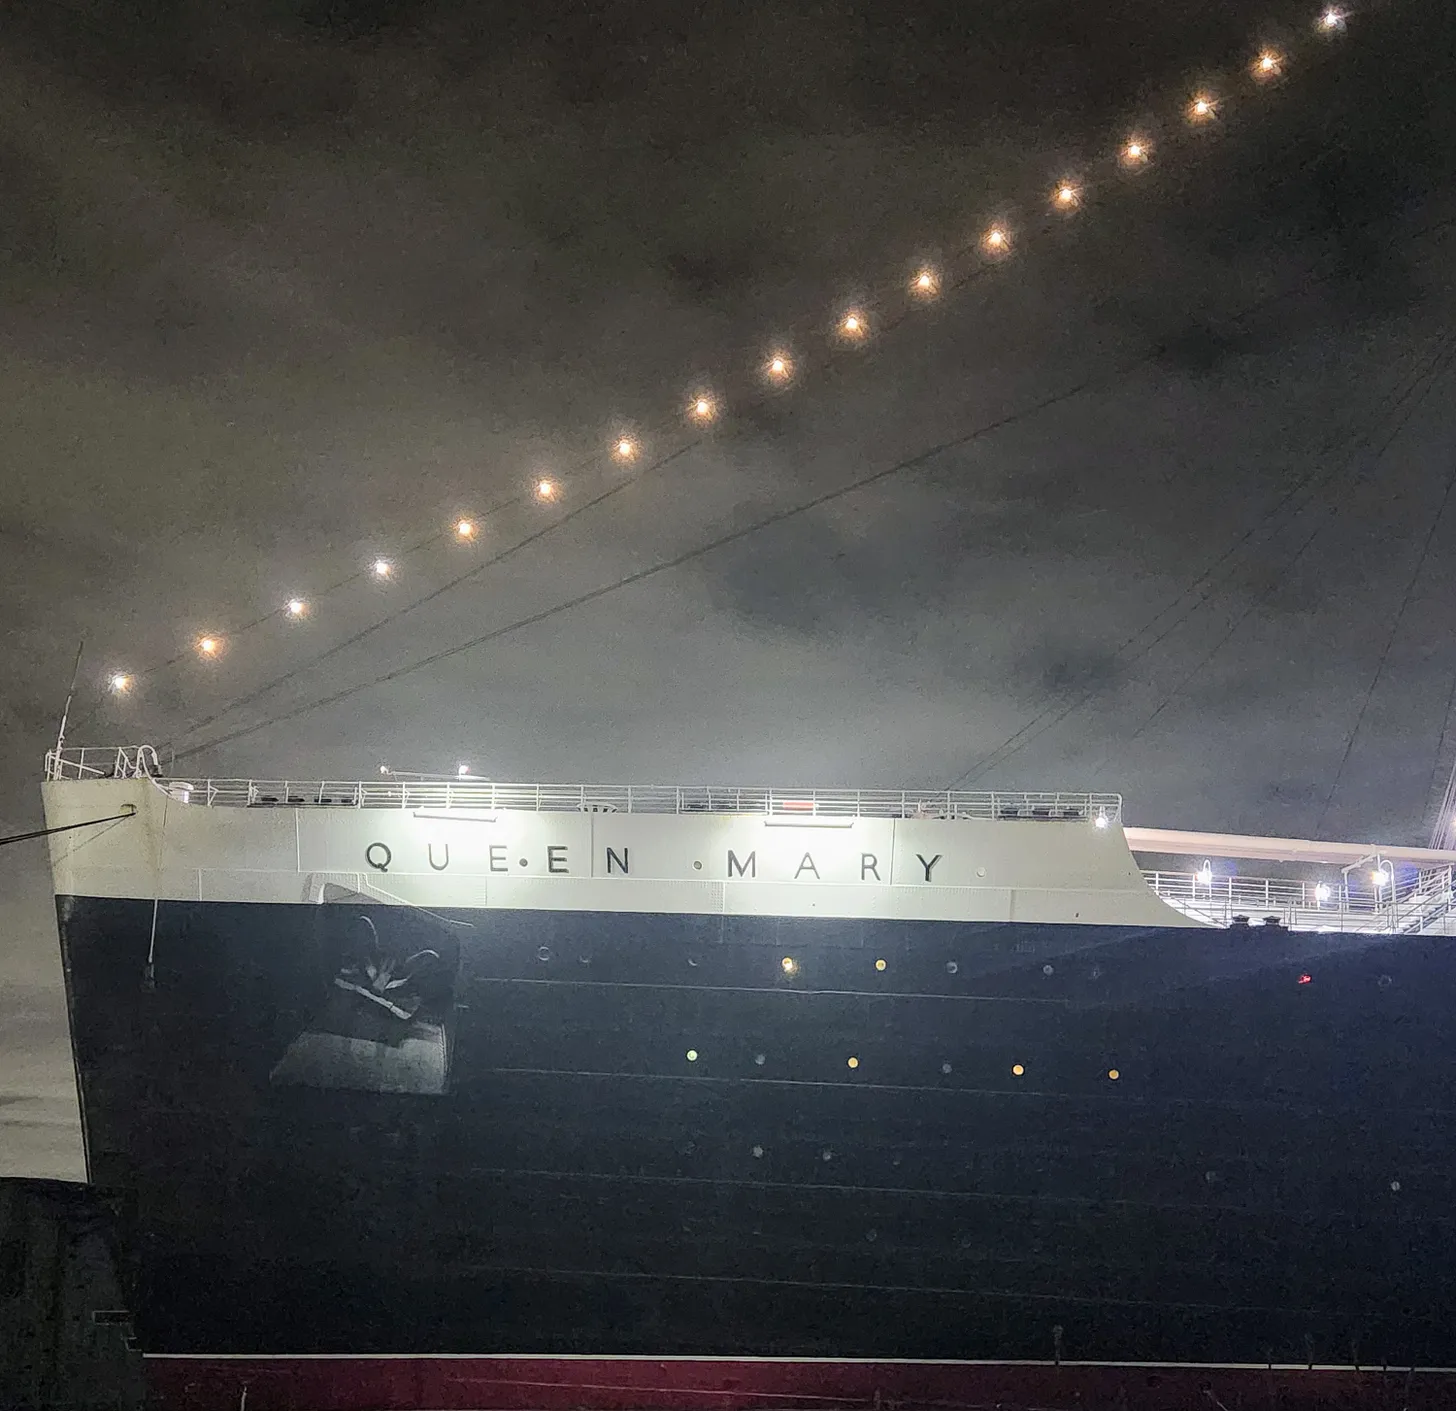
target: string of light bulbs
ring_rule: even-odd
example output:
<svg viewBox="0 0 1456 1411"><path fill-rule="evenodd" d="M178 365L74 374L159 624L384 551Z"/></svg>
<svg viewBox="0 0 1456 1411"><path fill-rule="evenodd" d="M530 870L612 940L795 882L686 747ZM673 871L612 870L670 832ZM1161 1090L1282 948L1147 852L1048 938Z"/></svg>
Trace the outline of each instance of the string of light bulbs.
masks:
<svg viewBox="0 0 1456 1411"><path fill-rule="evenodd" d="M615 428L604 450L590 453L561 473L536 475L528 485L480 513L466 512L415 540L393 556L382 554L309 595L292 593L274 609L228 628L202 632L184 649L141 669L112 664L104 677L111 696L129 697L148 679L192 659L215 663L237 639L276 621L299 623L314 617L321 602L365 580L387 585L402 578L405 562L448 541L468 547L482 539L488 526L507 511L534 504L548 508L567 505L569 493L584 487L593 473L616 472L607 489L449 582L325 652L310 665L447 591L519 550L706 439L730 408L786 393L814 367L848 353L904 322L917 308L933 302L1006 263L1039 233L1034 223L1018 227L1005 215L985 225L979 236L941 264L920 263L879 296L839 308L828 337L814 352L810 332L803 326L767 350L750 376L725 379L721 387L696 386L678 406L651 426ZM1184 98L1181 108L1183 127L1190 133L1222 123L1233 105L1232 83L1202 85ZM1080 213L1088 204L1094 185L1084 175L1067 174L1045 191L1041 231ZM1129 177L1154 166L1166 143L1145 130L1126 132L1108 159L1115 171ZM1285 80L1293 66L1293 49L1262 46L1249 59L1246 76L1257 86L1268 87ZM1317 12L1310 28L1326 41L1346 33L1354 13L1348 6L1329 5ZM680 445L654 459L645 454L651 439L675 432ZM296 671L249 695L252 700Z"/></svg>

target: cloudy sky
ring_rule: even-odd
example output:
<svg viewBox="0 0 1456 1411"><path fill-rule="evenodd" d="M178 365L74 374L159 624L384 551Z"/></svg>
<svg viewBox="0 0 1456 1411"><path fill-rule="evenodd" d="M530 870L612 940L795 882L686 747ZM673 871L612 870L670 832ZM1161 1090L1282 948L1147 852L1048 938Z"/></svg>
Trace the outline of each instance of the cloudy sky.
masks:
<svg viewBox="0 0 1456 1411"><path fill-rule="evenodd" d="M1456 33L1441 0L1367 5L1340 35L1318 38L1306 3L1016 3L619 0L570 4L56 0L8 9L0 39L0 552L4 832L37 826L40 759L53 738L77 643L86 641L72 743L172 743L190 773L352 777L394 767L515 778L1117 788L1138 824L1423 842L1456 750L1446 735L1456 673L1453 304ZM0 850L0 1170L80 1171L44 854L33 843ZM517 631L498 630L882 472L872 483ZM710 436L687 433L680 411L699 386L724 398ZM774 346L794 352L794 385L767 398L755 373ZM1015 235L1011 256L978 273L977 238L998 219ZM928 261L955 287L917 308L903 286ZM642 460L625 470L597 454L626 426L642 437ZM296 594L313 604L307 620L234 631ZM1289 56L1279 82L1255 84L1246 67L1264 44ZM480 518L479 537L406 551L464 514ZM870 322L864 347L837 346L834 320L852 305ZM495 564L491 558L615 485L617 493ZM1133 131L1152 147L1147 170L1120 173L1114 154ZM1217 121L1190 131L1182 107L1201 88L1218 98ZM396 578L322 592L384 554ZM490 633L491 640L372 688L374 679ZM1075 212L1049 214L1046 194L1065 177L1081 188ZM532 503L527 487L542 474L561 480L559 505ZM219 659L201 663L187 648L204 631L224 636ZM102 689L115 670L140 675L125 699ZM412 612L400 610L475 567L480 570Z"/></svg>

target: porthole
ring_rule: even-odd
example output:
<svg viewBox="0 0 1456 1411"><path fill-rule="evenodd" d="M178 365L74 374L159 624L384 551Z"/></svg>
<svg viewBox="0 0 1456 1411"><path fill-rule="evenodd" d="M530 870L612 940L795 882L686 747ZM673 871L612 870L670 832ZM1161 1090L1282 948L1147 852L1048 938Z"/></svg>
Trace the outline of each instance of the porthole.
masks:
<svg viewBox="0 0 1456 1411"><path fill-rule="evenodd" d="M693 1063L697 1062L699 1058L699 1052L694 1048L689 1048L686 1052L686 1058L688 1062Z"/></svg>
<svg viewBox="0 0 1456 1411"><path fill-rule="evenodd" d="M866 1231L866 1241L872 1243L877 1241L878 1233L876 1229L872 1228Z"/></svg>
<svg viewBox="0 0 1456 1411"><path fill-rule="evenodd" d="M942 1062L940 1070L943 1075L949 1075L952 1071L952 1064L948 1062Z"/></svg>
<svg viewBox="0 0 1456 1411"><path fill-rule="evenodd" d="M547 946L543 945L538 948L537 955L538 962L549 962L551 958L551 949Z"/></svg>
<svg viewBox="0 0 1456 1411"><path fill-rule="evenodd" d="M1114 1082L1120 1079L1120 1070L1116 1068L1112 1068L1107 1071L1107 1077Z"/></svg>
<svg viewBox="0 0 1456 1411"><path fill-rule="evenodd" d="M1390 1190L1394 1193L1398 1193L1401 1189L1401 1183L1398 1179L1390 1181L1389 1186Z"/></svg>
<svg viewBox="0 0 1456 1411"><path fill-rule="evenodd" d="M948 975L955 975L958 971L959 967L957 962L953 960L946 962L945 968Z"/></svg>
<svg viewBox="0 0 1456 1411"><path fill-rule="evenodd" d="M764 1149L762 1145L756 1144L751 1149L751 1155L756 1159L761 1159L764 1154Z"/></svg>
<svg viewBox="0 0 1456 1411"><path fill-rule="evenodd" d="M755 1065L762 1067L766 1062L766 1055L762 1052L755 1054L754 1061Z"/></svg>
<svg viewBox="0 0 1456 1411"><path fill-rule="evenodd" d="M1011 1071L1014 1076L1019 1077L1023 1076L1025 1072L1024 1066L1020 1063L1016 1063L1012 1065Z"/></svg>
<svg viewBox="0 0 1456 1411"><path fill-rule="evenodd" d="M887 967L887 962L882 958L880 958L875 960L875 968L877 972L881 972L885 971Z"/></svg>
<svg viewBox="0 0 1456 1411"><path fill-rule="evenodd" d="M850 1056L847 1060L847 1066L851 1069L857 1069L860 1061L857 1056Z"/></svg>
<svg viewBox="0 0 1456 1411"><path fill-rule="evenodd" d="M1047 977L1054 975L1054 968L1050 963L1042 965L1042 974Z"/></svg>
<svg viewBox="0 0 1456 1411"><path fill-rule="evenodd" d="M821 1152L821 1160L827 1163L832 1161L834 1154L831 1148L825 1147Z"/></svg>

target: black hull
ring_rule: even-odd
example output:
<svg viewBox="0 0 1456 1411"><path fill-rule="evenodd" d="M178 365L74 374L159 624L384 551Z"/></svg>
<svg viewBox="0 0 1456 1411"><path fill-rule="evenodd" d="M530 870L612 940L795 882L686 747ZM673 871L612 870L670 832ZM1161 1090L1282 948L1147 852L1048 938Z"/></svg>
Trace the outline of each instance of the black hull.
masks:
<svg viewBox="0 0 1456 1411"><path fill-rule="evenodd" d="M137 1332L149 1353L543 1353L898 1358L1069 1358L1175 1362L1456 1364L1456 1235L1451 1220L1456 1094L1448 1031L1456 990L1456 955L1448 939L1082 927L479 911L440 920L405 908L162 902L122 901L64 897L59 903L92 1180L135 1191L138 1233L132 1251ZM386 965L427 951L401 1018L335 982L362 946L360 915L371 917Z"/></svg>

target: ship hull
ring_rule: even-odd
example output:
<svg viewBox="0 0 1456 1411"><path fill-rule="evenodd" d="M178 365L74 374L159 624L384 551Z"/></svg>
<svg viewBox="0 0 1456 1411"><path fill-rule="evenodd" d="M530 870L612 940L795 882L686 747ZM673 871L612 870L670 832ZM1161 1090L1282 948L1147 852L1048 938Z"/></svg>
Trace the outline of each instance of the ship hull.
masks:
<svg viewBox="0 0 1456 1411"><path fill-rule="evenodd" d="M1089 926L495 910L431 912L346 899L327 905L60 897L58 907L92 1180L136 1195L131 1269L137 1330L162 1404L233 1405L244 1381L251 1406L872 1405L877 1398L924 1404L1141 1404L1184 1405L1217 1383L1246 1404L1397 1405L1392 1374L1302 1370L1312 1363L1437 1367L1455 1364L1452 1069L1442 1036L1456 986L1448 942L1437 939Z"/></svg>

